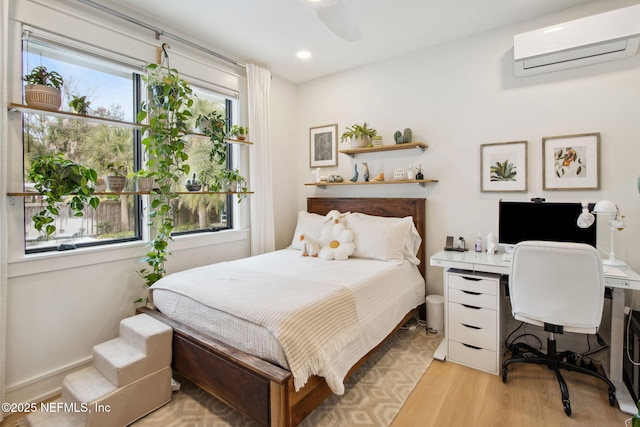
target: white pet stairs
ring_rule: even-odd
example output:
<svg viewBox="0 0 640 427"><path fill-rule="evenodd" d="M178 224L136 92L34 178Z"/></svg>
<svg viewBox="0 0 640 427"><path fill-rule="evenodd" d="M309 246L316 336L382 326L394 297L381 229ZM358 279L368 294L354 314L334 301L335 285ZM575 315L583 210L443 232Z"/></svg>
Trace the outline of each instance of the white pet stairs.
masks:
<svg viewBox="0 0 640 427"><path fill-rule="evenodd" d="M172 328L143 313L121 320L119 329L120 337L97 345L93 348L93 366L67 375L63 381L61 397L60 401L69 404L67 409L60 407L61 412L51 413L37 412L29 416L29 422L33 427L56 426L115 427L128 425L148 414L171 400L172 386L171 388Z"/></svg>

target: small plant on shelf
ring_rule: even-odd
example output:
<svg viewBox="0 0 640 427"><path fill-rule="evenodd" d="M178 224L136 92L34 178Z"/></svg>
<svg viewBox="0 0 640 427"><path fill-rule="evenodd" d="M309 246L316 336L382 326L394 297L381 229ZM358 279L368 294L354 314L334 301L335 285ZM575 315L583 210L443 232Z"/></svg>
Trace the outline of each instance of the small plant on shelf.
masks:
<svg viewBox="0 0 640 427"><path fill-rule="evenodd" d="M214 183L212 187L213 191L218 191L238 193L238 203L247 195L245 194L248 190L246 180L240 173L238 169L232 169L222 168L217 171L214 178Z"/></svg>
<svg viewBox="0 0 640 427"><path fill-rule="evenodd" d="M364 122L363 125L355 124L346 128L345 132L342 135L340 141L343 142L346 140L350 140L351 142L352 148L361 147L366 147L371 145L371 137L376 135L377 131L375 129L369 128L366 122Z"/></svg>
<svg viewBox="0 0 640 427"><path fill-rule="evenodd" d="M86 100L86 95L82 96L76 96L74 95L69 103L69 105L77 114L86 115L88 114L88 110L91 102Z"/></svg>
<svg viewBox="0 0 640 427"><path fill-rule="evenodd" d="M202 184L198 181L196 173L193 173L192 178L187 180L185 184L186 189L191 192L196 192L201 190Z"/></svg>
<svg viewBox="0 0 640 427"><path fill-rule="evenodd" d="M110 191L117 192L121 192L125 188L126 184L126 179L128 168L127 162L112 162L107 164L107 169L110 173L107 177L107 185Z"/></svg>
<svg viewBox="0 0 640 427"><path fill-rule="evenodd" d="M230 130L229 135L233 138L240 141L244 141L246 139L246 135L248 134L249 129L250 128L237 125L233 125Z"/></svg>
<svg viewBox="0 0 640 427"><path fill-rule="evenodd" d="M61 103L61 89L64 83L62 76L57 71L50 71L44 66L39 66L32 69L30 73L24 76L23 79L26 83L25 88L25 100L27 104L33 107L41 108L49 110L59 110Z"/></svg>
<svg viewBox="0 0 640 427"><path fill-rule="evenodd" d="M139 171L133 172L128 173L126 177L134 182L135 182L137 192L138 191L145 192L149 192L153 190L155 172L145 169L140 169Z"/></svg>
<svg viewBox="0 0 640 427"><path fill-rule="evenodd" d="M97 173L94 169L83 166L65 158L62 154L52 155L42 155L34 158L28 173L28 180L34 183L37 191L42 195L45 206L43 210L34 215L32 220L37 231L45 232L47 237L56 232L55 217L59 215L58 205L64 201L67 196L72 196L69 205L75 216L83 216L83 211L86 206L91 206L96 209L99 204L99 199L93 195L95 183L98 179Z"/></svg>
<svg viewBox="0 0 640 427"><path fill-rule="evenodd" d="M50 71L44 66L39 66L32 69L30 73L24 76L23 79L28 85L40 85L52 87L57 89L61 89L64 83L62 76L56 71Z"/></svg>

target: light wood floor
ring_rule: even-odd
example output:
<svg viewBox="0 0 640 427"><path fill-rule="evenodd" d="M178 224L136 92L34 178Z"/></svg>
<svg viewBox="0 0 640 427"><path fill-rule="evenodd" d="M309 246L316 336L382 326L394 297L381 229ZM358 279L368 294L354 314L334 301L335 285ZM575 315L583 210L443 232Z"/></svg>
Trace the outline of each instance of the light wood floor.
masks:
<svg viewBox="0 0 640 427"><path fill-rule="evenodd" d="M412 426L489 426L493 427L504 426L532 427L551 426L557 427L574 426L623 427L630 415L621 412L617 406L609 407L606 383L583 374L562 371L568 385L572 412L571 418L565 415L561 400L559 387L554 373L542 365L515 364L510 367L507 382L503 383L501 377L488 374L450 362L434 360L412 393L391 427Z"/></svg>
<svg viewBox="0 0 640 427"><path fill-rule="evenodd" d="M622 413L618 408L609 406L606 385L593 378L572 372L563 372L569 388L572 411L571 418L565 415L560 398L560 391L554 374L545 367L537 365L519 364L510 367L508 381L504 384L501 378L453 363L434 360L412 393L393 423L391 427L417 426L422 427L437 426L514 427L556 427L573 426L624 427L625 420L632 416ZM0 427L12 427L23 415L16 414L0 422Z"/></svg>

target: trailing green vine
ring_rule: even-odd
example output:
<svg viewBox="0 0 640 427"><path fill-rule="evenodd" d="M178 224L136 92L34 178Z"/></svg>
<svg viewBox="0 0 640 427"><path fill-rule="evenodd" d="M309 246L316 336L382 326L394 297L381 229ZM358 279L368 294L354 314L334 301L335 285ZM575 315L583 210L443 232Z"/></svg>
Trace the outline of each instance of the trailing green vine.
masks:
<svg viewBox="0 0 640 427"><path fill-rule="evenodd" d="M142 78L154 95L152 101L143 103L142 108L137 117L138 122L148 121L142 128L146 134L142 141L148 156L146 168L150 171L148 175L154 177L158 187L152 193L150 206L151 210L149 215L153 233L149 251L143 260L149 266L139 271L146 285L150 286L166 274L165 264L169 255L168 246L174 226L173 210L179 195L174 191L182 177L189 174L190 168L186 163L188 156L185 150L185 136L191 133L187 123L192 115L189 109L193 105L192 90L188 82L180 78L178 70L169 68L165 51L166 66L151 64L147 67L147 75Z"/></svg>
<svg viewBox="0 0 640 427"><path fill-rule="evenodd" d="M196 124L205 135L208 136L212 144L211 150L209 156L210 161L215 164L222 165L226 162L227 150L227 145L225 141L226 130L226 121L222 115L216 111L206 114L200 114L196 120Z"/></svg>
<svg viewBox="0 0 640 427"><path fill-rule="evenodd" d="M151 64L146 67L147 74L141 77L149 90L150 100L142 104L142 109L137 116L138 122L144 123L143 128L144 137L141 143L145 147L148 158L145 168L145 176L155 178L156 186L151 195L150 210L149 216L152 235L149 243L150 249L143 260L148 266L139 271L147 287L152 285L166 274L165 265L169 255L168 248L174 226L173 216L179 197L176 191L182 179L190 174L190 167L186 162L189 158L186 149L185 137L194 133L188 128L193 116L190 110L194 104L193 91L188 82L182 79L177 70L169 67L165 43L162 48L164 54L162 64ZM196 124L212 143L209 156L211 162L220 166L226 164L227 154L227 146L225 136L227 125L223 116L217 112L197 116ZM239 181L242 191L246 192L246 183L236 170L229 178Z"/></svg>
<svg viewBox="0 0 640 427"><path fill-rule="evenodd" d="M44 209L34 215L32 219L36 230L45 232L47 237L56 232L55 216L59 216L58 206L66 196L72 195L69 205L75 216L83 216L83 209L89 205L95 209L99 204L99 198L94 196L94 185L97 180L97 172L93 169L78 164L65 158L62 153L52 155L42 155L34 158L28 173L28 180L34 183L36 190L43 196L44 204Z"/></svg>

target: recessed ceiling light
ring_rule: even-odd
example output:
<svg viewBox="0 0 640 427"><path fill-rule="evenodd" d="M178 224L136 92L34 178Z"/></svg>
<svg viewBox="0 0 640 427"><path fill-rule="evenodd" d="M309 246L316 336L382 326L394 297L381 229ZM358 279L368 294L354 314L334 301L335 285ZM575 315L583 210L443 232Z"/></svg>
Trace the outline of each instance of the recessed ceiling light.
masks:
<svg viewBox="0 0 640 427"><path fill-rule="evenodd" d="M308 59L311 57L311 53L307 51L303 50L296 52L296 56L300 59Z"/></svg>

